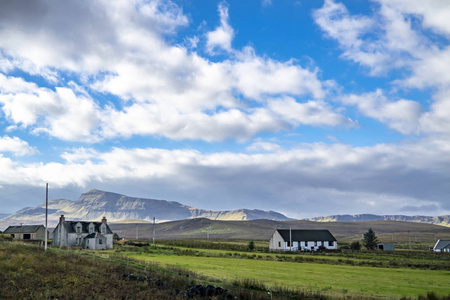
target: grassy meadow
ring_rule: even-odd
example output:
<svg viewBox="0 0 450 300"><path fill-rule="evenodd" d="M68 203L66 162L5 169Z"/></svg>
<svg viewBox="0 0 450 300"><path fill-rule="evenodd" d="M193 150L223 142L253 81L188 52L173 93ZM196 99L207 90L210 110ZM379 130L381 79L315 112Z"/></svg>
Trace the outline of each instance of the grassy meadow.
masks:
<svg viewBox="0 0 450 300"><path fill-rule="evenodd" d="M335 252L313 253L272 253L267 251L267 241L256 241L256 248L252 251L247 250L248 240L204 240L186 239L179 240L158 241L155 248L143 241L144 246L116 245L114 250L94 251L79 249L59 249L50 247L47 253L37 246L15 242L0 242L0 299L186 299L184 291L197 284L221 286L229 290L240 299L270 299L268 293L274 299L450 299L450 254L436 254L428 250L399 249L394 252L340 250ZM159 286L137 282L130 282L122 278L124 274L136 274L163 281L165 285Z"/></svg>
<svg viewBox="0 0 450 300"><path fill-rule="evenodd" d="M436 254L428 250L401 250L394 252L362 251L329 252L320 254L310 253L306 254L272 253L265 251L267 242L256 242L258 250L251 252L246 250L245 242L179 240L159 243L155 250L151 247L136 247L124 246L109 254L118 258L135 260L142 263L157 264L164 266L175 266L187 269L211 278L218 278L228 281L249 279L263 284L268 290L282 286L290 289L313 290L332 297L345 298L345 297L387 299L414 298L432 292L441 297L450 296L450 255Z"/></svg>

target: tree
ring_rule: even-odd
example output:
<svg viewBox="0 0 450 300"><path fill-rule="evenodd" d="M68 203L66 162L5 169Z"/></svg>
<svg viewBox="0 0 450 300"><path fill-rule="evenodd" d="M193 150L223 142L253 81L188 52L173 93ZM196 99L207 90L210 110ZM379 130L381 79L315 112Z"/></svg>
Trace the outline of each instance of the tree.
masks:
<svg viewBox="0 0 450 300"><path fill-rule="evenodd" d="M361 245L359 241L355 241L350 244L350 249L353 250L359 250L361 249Z"/></svg>
<svg viewBox="0 0 450 300"><path fill-rule="evenodd" d="M255 242L254 241L250 241L248 244L248 248L251 252L252 251L255 249Z"/></svg>
<svg viewBox="0 0 450 300"><path fill-rule="evenodd" d="M373 231L371 227L363 236L363 244L366 249L371 250L375 250L377 246L378 240L377 236L376 236L374 231Z"/></svg>

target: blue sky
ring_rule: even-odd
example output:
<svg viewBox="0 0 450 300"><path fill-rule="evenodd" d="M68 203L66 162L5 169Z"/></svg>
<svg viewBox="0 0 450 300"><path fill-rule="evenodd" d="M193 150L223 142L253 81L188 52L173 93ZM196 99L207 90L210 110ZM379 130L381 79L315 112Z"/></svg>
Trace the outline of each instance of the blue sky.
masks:
<svg viewBox="0 0 450 300"><path fill-rule="evenodd" d="M61 3L2 1L0 10L0 213L11 213L27 206L35 206L43 203L45 182L50 184L50 198L77 199L82 192L96 188L133 196L170 200L205 209L255 208L278 211L297 218L349 213L450 215L450 189L450 78L446 67L450 62L450 5L446 1L392 0L354 1L268 1L128 1L122 0Z"/></svg>

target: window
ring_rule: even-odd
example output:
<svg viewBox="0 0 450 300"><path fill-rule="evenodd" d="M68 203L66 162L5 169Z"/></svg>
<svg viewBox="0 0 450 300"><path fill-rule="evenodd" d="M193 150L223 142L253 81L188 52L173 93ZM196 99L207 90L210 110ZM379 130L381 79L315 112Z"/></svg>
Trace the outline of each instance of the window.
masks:
<svg viewBox="0 0 450 300"><path fill-rule="evenodd" d="M279 240L278 244L278 247L281 247L281 242Z"/></svg>
<svg viewBox="0 0 450 300"><path fill-rule="evenodd" d="M287 247L288 247L292 246L290 245L290 241L285 242L287 243Z"/></svg>
<svg viewBox="0 0 450 300"><path fill-rule="evenodd" d="M334 246L334 242L332 241L330 241L328 242L329 246Z"/></svg>
<svg viewBox="0 0 450 300"><path fill-rule="evenodd" d="M80 234L81 232L81 226L77 226L76 230L77 234Z"/></svg>
<svg viewBox="0 0 450 300"><path fill-rule="evenodd" d="M107 226L103 225L101 227L101 233L104 234L106 233L106 227Z"/></svg>
<svg viewBox="0 0 450 300"><path fill-rule="evenodd" d="M101 239L99 239L99 244L103 244L103 240Z"/></svg>
<svg viewBox="0 0 450 300"><path fill-rule="evenodd" d="M314 246L317 246L317 241L315 241L314 244Z"/></svg>
<svg viewBox="0 0 450 300"><path fill-rule="evenodd" d="M309 246L308 245L308 242L306 240L305 242L305 247Z"/></svg>
<svg viewBox="0 0 450 300"><path fill-rule="evenodd" d="M89 244L89 239L87 239L86 242L86 244Z"/></svg>
<svg viewBox="0 0 450 300"><path fill-rule="evenodd" d="M89 233L93 233L94 231L95 230L93 225L91 224L89 227Z"/></svg>

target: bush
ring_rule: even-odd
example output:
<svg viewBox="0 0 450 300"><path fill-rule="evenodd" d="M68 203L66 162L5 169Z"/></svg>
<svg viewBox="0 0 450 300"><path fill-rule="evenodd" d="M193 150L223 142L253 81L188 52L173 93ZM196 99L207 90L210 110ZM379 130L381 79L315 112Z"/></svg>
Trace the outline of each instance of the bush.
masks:
<svg viewBox="0 0 450 300"><path fill-rule="evenodd" d="M350 249L353 250L359 250L361 249L361 245L359 241L354 241L356 242L352 242L350 246Z"/></svg>

